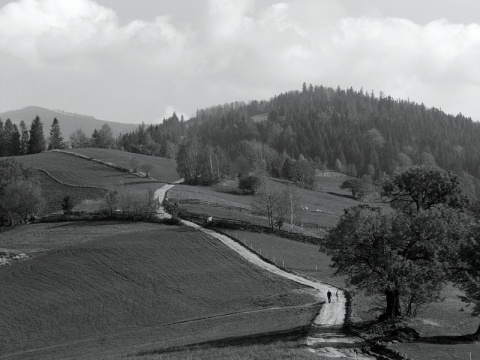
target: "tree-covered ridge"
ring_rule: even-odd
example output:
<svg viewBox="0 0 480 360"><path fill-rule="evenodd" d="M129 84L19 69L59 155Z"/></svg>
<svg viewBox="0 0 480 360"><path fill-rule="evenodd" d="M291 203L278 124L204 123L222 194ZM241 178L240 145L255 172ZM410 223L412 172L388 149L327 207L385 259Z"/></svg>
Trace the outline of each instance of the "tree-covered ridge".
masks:
<svg viewBox="0 0 480 360"><path fill-rule="evenodd" d="M301 154L332 169L341 165L346 172L348 165L354 165L358 175L369 174L378 177L383 173L391 173L398 165L421 164L437 164L442 168L460 173L465 171L478 177L480 173L480 125L460 114L455 117L435 108L427 108L422 104L382 96L378 97L363 91L345 90L311 86L300 91L293 91L276 96L269 101L254 101L248 104L237 103L198 111L196 119L199 135L204 139L228 149L243 139L255 139L268 144L280 153L285 151L295 159ZM251 121L251 117L262 113L267 114L265 121L258 123Z"/></svg>

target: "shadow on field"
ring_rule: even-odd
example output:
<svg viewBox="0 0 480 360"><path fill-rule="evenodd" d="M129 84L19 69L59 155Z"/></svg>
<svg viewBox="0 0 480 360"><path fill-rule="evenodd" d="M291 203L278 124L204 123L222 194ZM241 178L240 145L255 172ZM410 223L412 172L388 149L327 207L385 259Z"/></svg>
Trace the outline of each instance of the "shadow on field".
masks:
<svg viewBox="0 0 480 360"><path fill-rule="evenodd" d="M329 192L331 191L325 193L335 196L344 198L352 200L356 200L352 195L348 195L332 192Z"/></svg>
<svg viewBox="0 0 480 360"><path fill-rule="evenodd" d="M247 346L261 344L269 344L279 342L286 342L297 341L308 335L310 328L310 324L306 325L284 331L277 331L260 334L256 334L237 337L232 337L204 342L182 346L177 346L160 349L146 350L138 352L134 356L140 356L162 354L181 352L189 350L194 350L210 348L220 348L236 346ZM302 343L295 346L298 347L305 347Z"/></svg>
<svg viewBox="0 0 480 360"><path fill-rule="evenodd" d="M79 228L88 227L114 225L119 225L124 224L127 222L120 220L96 221L94 220L90 221L87 220L85 221L67 222L63 223L50 227L50 229L65 228Z"/></svg>
<svg viewBox="0 0 480 360"><path fill-rule="evenodd" d="M424 337L420 337L417 342L423 343L438 344L446 344L450 345L459 344L470 344L479 340L478 335L476 338L475 334L468 334L470 335L450 336L438 336Z"/></svg>

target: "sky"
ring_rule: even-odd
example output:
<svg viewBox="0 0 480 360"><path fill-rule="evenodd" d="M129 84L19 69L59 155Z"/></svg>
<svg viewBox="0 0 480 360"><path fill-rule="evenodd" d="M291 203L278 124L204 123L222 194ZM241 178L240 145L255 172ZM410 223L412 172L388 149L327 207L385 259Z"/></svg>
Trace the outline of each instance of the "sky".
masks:
<svg viewBox="0 0 480 360"><path fill-rule="evenodd" d="M480 1L474 0L291 0L284 1L253 0L0 0L0 113L32 105L89 115L104 120L133 123L158 123L175 112L189 118L197 109L236 101L267 100L279 93L301 89L303 83L371 91L436 107L452 114L461 113L480 122Z"/></svg>

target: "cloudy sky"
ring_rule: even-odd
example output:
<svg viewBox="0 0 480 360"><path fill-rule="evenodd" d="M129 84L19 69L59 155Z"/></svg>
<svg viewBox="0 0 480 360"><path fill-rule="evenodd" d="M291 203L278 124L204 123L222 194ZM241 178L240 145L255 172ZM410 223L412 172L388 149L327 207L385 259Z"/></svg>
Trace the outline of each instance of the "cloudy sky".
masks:
<svg viewBox="0 0 480 360"><path fill-rule="evenodd" d="M301 88L302 83L347 88L381 91L396 98L410 99L455 114L460 112L480 121L480 1L473 0L233 0L0 0L0 112L34 105L84 114L111 121L138 123L158 122L174 110L182 114L193 115L196 109L238 100L268 99L278 93Z"/></svg>

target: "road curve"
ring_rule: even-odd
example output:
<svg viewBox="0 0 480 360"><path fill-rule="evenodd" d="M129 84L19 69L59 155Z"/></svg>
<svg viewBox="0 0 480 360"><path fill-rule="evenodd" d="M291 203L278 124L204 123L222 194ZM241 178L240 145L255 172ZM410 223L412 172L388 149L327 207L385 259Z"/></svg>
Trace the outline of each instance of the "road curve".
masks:
<svg viewBox="0 0 480 360"><path fill-rule="evenodd" d="M310 351L315 353L324 357L349 359L368 360L373 360L376 358L357 352L356 347L364 340L354 337L347 337L341 333L340 329L344 322L346 314L346 299L343 291L325 283L286 271L275 265L265 261L247 247L227 236L210 229L205 228L197 224L184 220L180 220L183 224L209 235L220 241L248 261L261 268L272 273L313 288L317 290L316 296L318 300L324 300L325 302L316 318L314 320L315 331L307 338L306 343ZM155 196L161 204L167 191L175 185L165 185L155 192ZM328 302L327 293L330 290L333 294L331 303ZM164 217L169 215L161 209L158 214L163 214ZM350 347L344 346L351 343Z"/></svg>

